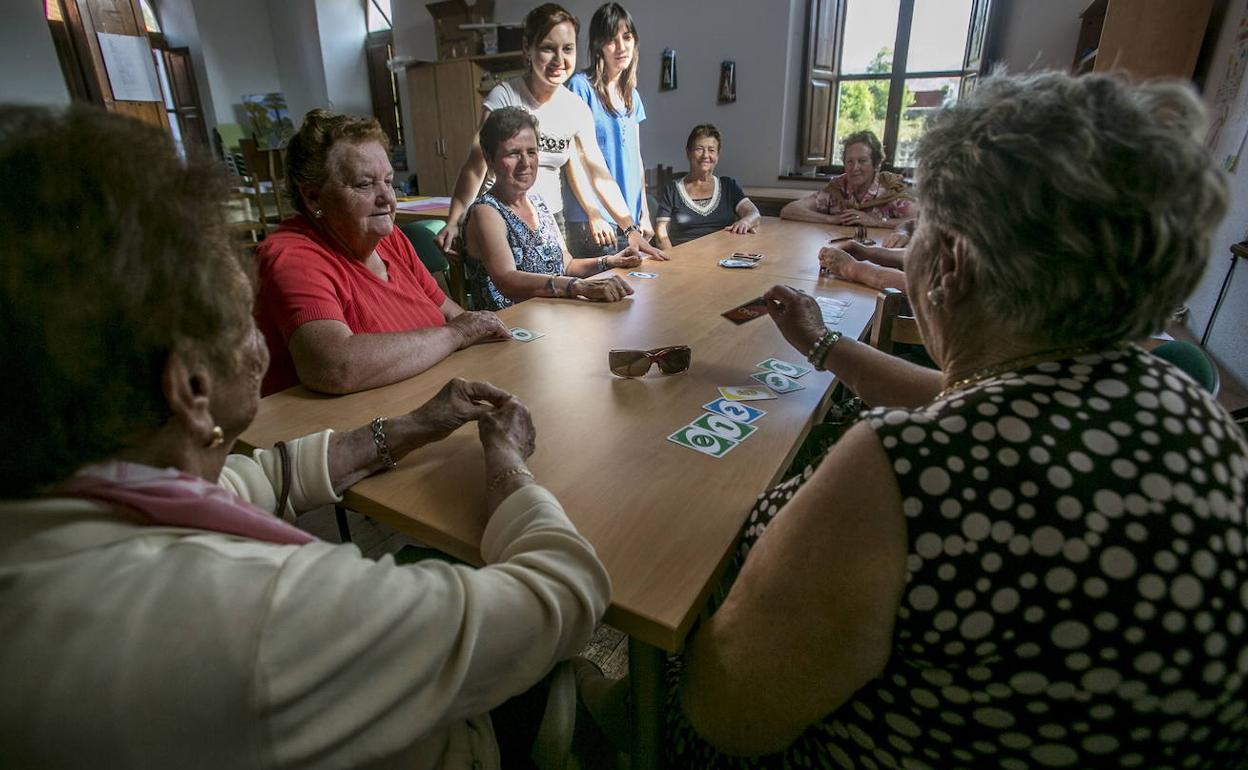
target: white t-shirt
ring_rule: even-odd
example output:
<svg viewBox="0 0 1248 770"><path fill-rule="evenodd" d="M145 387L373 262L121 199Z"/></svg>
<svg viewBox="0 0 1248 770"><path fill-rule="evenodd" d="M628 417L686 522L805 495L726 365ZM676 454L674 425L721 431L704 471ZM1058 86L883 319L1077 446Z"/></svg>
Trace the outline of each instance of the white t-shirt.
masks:
<svg viewBox="0 0 1248 770"><path fill-rule="evenodd" d="M540 195L552 213L562 212L563 200L559 170L568 160L572 152L576 151L575 142L578 133L583 143L596 142L592 113L584 101L564 87L557 88L553 96L544 104L538 104L521 76L495 86L484 99L483 107L491 111L507 106L521 107L535 115L539 124L539 171L532 191Z"/></svg>

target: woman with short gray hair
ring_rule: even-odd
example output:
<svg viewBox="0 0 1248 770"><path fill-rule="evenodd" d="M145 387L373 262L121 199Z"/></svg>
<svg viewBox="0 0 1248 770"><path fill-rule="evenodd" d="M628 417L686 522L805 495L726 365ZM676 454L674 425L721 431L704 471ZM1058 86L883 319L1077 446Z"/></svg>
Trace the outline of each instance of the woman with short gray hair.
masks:
<svg viewBox="0 0 1248 770"><path fill-rule="evenodd" d="M1248 444L1229 417L1192 378L1129 342L1154 332L1195 285L1228 200L1224 183L1199 138L1203 111L1188 87L1172 84L1129 85L1113 77L1046 74L985 79L967 99L932 116L919 153L920 222L906 262L908 292L937 371L922 369L826 330L814 299L783 286L767 292L773 319L790 343L818 368L830 368L875 408L836 443L820 464L763 496L747 522L743 566L725 601L693 637L684 665L674 767L740 766L713 751L749 756L789 751L769 766L1035 767L1240 766L1248 749L1245 677L1248 673L1248 552L1244 538Z"/></svg>

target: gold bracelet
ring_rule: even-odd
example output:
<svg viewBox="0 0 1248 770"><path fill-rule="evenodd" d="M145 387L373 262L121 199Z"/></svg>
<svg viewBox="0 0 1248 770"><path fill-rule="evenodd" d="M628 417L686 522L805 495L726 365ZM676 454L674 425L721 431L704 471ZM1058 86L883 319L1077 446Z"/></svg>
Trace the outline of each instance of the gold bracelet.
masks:
<svg viewBox="0 0 1248 770"><path fill-rule="evenodd" d="M499 472L491 481L487 487L487 494L491 494L498 486L509 478L519 475L527 476L532 479L535 479L533 473L523 466L518 466Z"/></svg>

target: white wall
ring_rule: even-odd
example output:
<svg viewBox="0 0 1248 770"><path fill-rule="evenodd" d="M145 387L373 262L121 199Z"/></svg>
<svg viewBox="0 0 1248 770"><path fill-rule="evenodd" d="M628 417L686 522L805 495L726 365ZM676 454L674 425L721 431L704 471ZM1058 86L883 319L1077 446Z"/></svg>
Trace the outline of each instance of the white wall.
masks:
<svg viewBox="0 0 1248 770"><path fill-rule="evenodd" d="M712 4L698 0L630 0L625 4L636 22L641 51L639 89L649 117L641 128L642 155L648 168L661 163L680 169L688 168L683 147L689 131L697 123L712 122L721 130L725 144L719 170L744 184L776 185L778 174L793 167L805 16L804 0L718 0ZM396 55L436 59L432 17L419 3L394 3ZM720 63L724 58L736 61L738 102L721 106L716 101ZM568 0L562 4L582 21L579 66L585 66L589 19L603 0ZM667 93L658 90L662 51L669 46L677 50L678 88ZM500 21L521 21L534 1L497 0L494 17ZM421 117L420 105L404 104L408 128Z"/></svg>
<svg viewBox="0 0 1248 770"><path fill-rule="evenodd" d="M1206 328L1218 293L1230 264L1229 245L1248 239L1248 152L1241 158L1236 172L1227 176L1231 197L1230 212L1216 232L1212 242L1210 265L1196 291L1189 301L1192 313L1189 325L1198 338ZM1248 294L1248 265L1240 260L1222 307L1215 321L1207 347L1241 382L1248 382ZM1248 0L1235 0L1229 3L1206 83L1206 99L1210 100L1226 77L1239 20L1248 9ZM1224 132L1214 152L1215 157L1221 157L1244 137ZM1248 100L1248 75L1239 86L1236 104L1243 107Z"/></svg>
<svg viewBox="0 0 1248 770"><path fill-rule="evenodd" d="M3 22L0 26L0 101L50 105L67 105L70 99L41 3L24 0L3 0Z"/></svg>
<svg viewBox="0 0 1248 770"><path fill-rule="evenodd" d="M317 22L328 100L336 111L358 115L371 115L373 111L365 55L365 38L367 34L367 24L363 2L359 0L316 0Z"/></svg>
<svg viewBox="0 0 1248 770"><path fill-rule="evenodd" d="M285 93L291 119L298 127L305 112L318 107L328 107L329 101L325 63L321 56L320 35L316 4L307 0L268 0L271 27L282 32L273 36L273 51L282 92Z"/></svg>
<svg viewBox="0 0 1248 770"><path fill-rule="evenodd" d="M1043 69L1057 69L1069 71L1073 61L1080 27L1079 15L1089 4L1090 0L1009 0L1003 6L1004 15L997 20L1001 44L1001 58L1012 73Z"/></svg>
<svg viewBox="0 0 1248 770"><path fill-rule="evenodd" d="M213 113L217 123L243 123L242 95L282 91L274 50L274 36L266 3L249 0L193 0L200 44L212 97L210 102L205 99L205 110Z"/></svg>

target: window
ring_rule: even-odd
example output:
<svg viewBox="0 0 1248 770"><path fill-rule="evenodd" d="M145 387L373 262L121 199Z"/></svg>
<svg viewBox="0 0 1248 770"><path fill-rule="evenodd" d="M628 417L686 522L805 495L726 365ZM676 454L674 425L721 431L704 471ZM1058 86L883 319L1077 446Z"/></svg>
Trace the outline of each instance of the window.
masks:
<svg viewBox="0 0 1248 770"><path fill-rule="evenodd" d="M366 0L367 29L369 33L392 29L391 0Z"/></svg>
<svg viewBox="0 0 1248 770"><path fill-rule="evenodd" d="M870 130L880 137L892 168L913 168L915 148L929 114L968 91L986 65L982 50L993 0L809 0L807 63L800 137L801 163L829 171L840 169L842 139L859 130Z"/></svg>
<svg viewBox="0 0 1248 770"><path fill-rule="evenodd" d="M403 144L404 136L398 78L389 68L389 61L394 58L391 6L391 0L365 0L368 30L365 42L365 52L374 114L389 137L392 145L391 159L395 170L406 170L406 151Z"/></svg>

